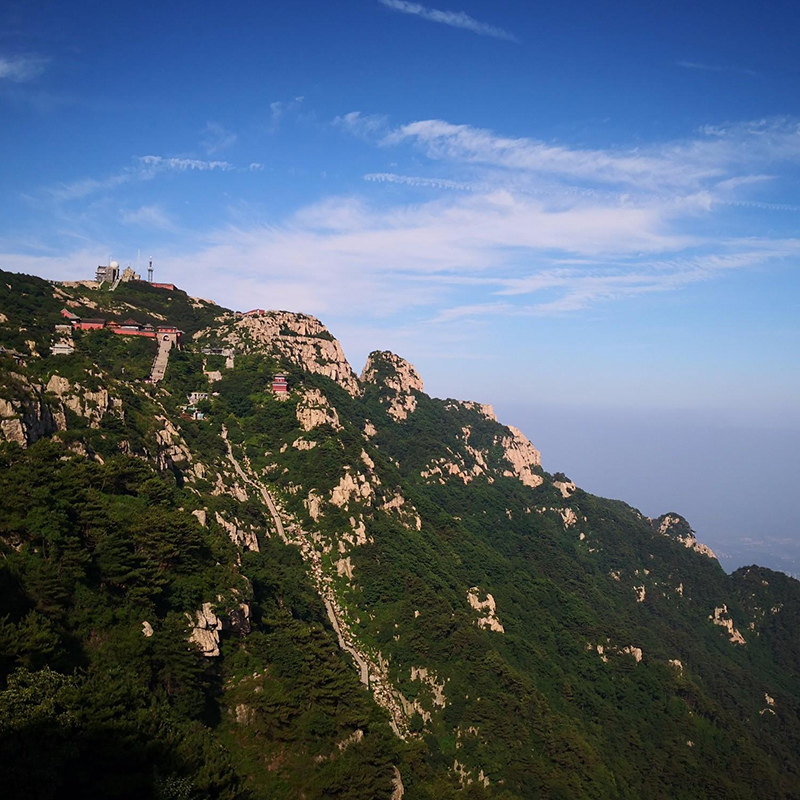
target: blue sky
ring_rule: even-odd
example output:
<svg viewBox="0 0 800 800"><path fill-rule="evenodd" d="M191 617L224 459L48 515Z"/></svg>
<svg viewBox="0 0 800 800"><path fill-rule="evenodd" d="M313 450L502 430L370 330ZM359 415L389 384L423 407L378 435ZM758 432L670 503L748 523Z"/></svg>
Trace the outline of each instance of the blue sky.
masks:
<svg viewBox="0 0 800 800"><path fill-rule="evenodd" d="M800 276L800 141L798 13L795 2L563 2L352 0L223 4L206 2L23 2L0 5L0 266L57 278L87 277L109 254L124 264L154 255L157 277L230 306L289 308L319 315L340 339L357 370L370 349L393 349L419 366L430 392L532 409L526 429L536 441L536 407L648 412L706 414L735 427L800 429Z"/></svg>

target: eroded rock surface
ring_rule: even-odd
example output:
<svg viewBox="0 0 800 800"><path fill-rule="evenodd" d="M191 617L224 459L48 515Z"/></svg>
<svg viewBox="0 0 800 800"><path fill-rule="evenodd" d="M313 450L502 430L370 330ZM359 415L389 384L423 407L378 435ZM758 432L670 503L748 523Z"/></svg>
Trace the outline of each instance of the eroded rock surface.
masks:
<svg viewBox="0 0 800 800"><path fill-rule="evenodd" d="M417 409L417 398L415 393L424 391L422 380L415 368L411 364L395 354L388 351L374 351L369 356L361 375L361 383L377 385L381 391L380 400L385 406L388 414L396 421L403 421Z"/></svg>
<svg viewBox="0 0 800 800"><path fill-rule="evenodd" d="M716 558L714 552L707 546L697 541L695 534L686 519L676 513L668 513L650 522L659 534L673 538L684 544L684 546L711 558Z"/></svg>
<svg viewBox="0 0 800 800"><path fill-rule="evenodd" d="M259 316L242 317L222 327L221 338L232 346L240 353L261 352L265 351L280 354L288 361L312 373L323 375L337 382L352 396L358 396L361 392L360 385L339 344L317 318L308 315L283 311L271 311Z"/></svg>
<svg viewBox="0 0 800 800"><path fill-rule="evenodd" d="M542 476L536 473L534 469L541 466L541 456L528 439L519 429L512 426L506 426L511 435L501 438L500 443L504 451L504 456L512 468L503 473L508 476L515 476L525 485L534 488L542 484L543 480Z"/></svg>
<svg viewBox="0 0 800 800"><path fill-rule="evenodd" d="M725 604L720 607L715 608L713 614L709 615L708 619L714 624L724 628L728 633L730 642L735 644L744 645L747 643L741 633L737 630Z"/></svg>
<svg viewBox="0 0 800 800"><path fill-rule="evenodd" d="M505 632L504 626L500 623L496 613L496 603L492 593L487 593L484 600L480 599L481 590L477 587L472 587L467 594L467 599L470 606L481 614L484 615L477 620L478 627L502 633Z"/></svg>
<svg viewBox="0 0 800 800"><path fill-rule="evenodd" d="M304 394L297 407L296 415L302 429L307 432L323 425L330 425L335 430L341 430L342 426L336 409L331 406L324 394L317 389L309 389Z"/></svg>

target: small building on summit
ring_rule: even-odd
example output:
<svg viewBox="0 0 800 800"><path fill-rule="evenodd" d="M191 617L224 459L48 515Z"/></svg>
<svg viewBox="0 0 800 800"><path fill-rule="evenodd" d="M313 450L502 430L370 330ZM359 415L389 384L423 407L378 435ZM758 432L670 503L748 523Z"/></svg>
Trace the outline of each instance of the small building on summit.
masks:
<svg viewBox="0 0 800 800"><path fill-rule="evenodd" d="M110 261L109 265L99 265L96 270L96 281L101 285L106 282L113 283L120 277L120 266L118 261Z"/></svg>
<svg viewBox="0 0 800 800"><path fill-rule="evenodd" d="M278 373L273 376L272 385L272 390L273 394L280 397L284 397L288 395L288 384L286 375L282 373Z"/></svg>

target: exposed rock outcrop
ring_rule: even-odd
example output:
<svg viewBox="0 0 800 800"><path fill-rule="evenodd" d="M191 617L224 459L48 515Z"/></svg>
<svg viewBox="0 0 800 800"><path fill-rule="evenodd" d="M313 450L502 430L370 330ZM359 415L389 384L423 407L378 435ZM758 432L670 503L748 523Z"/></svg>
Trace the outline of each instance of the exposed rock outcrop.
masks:
<svg viewBox="0 0 800 800"><path fill-rule="evenodd" d="M219 616L214 612L212 602L203 603L202 608L195 612L196 622L189 614L185 615L194 624L188 640L205 656L210 658L220 656L219 644L221 630L230 631L242 635L249 633L251 628L251 611L249 602L237 601L240 594L237 590L233 590L232 595L237 598L235 607L226 610L223 615Z"/></svg>
<svg viewBox="0 0 800 800"><path fill-rule="evenodd" d="M66 429L67 425L62 404L58 402L53 404L45 401L42 386L31 382L23 375L13 374L10 377L17 391L17 397L12 399L0 398L0 433L6 441L15 442L24 448L42 438L58 431Z"/></svg>
<svg viewBox="0 0 800 800"><path fill-rule="evenodd" d="M504 456L511 466L510 470L504 471L504 475L511 477L515 475L524 485L534 488L542 484L543 480L542 476L536 473L534 469L541 466L541 456L524 434L518 429L512 426L506 426L511 435L500 438L500 444L504 451Z"/></svg>
<svg viewBox="0 0 800 800"><path fill-rule="evenodd" d="M715 608L713 614L707 618L714 624L724 628L728 633L730 642L741 645L745 645L746 641L740 632L735 628L733 620L728 611L727 606L724 604L720 607Z"/></svg>
<svg viewBox="0 0 800 800"><path fill-rule="evenodd" d="M174 466L187 465L192 462L192 454L182 437L178 428L165 416L158 415L154 418L164 426L155 432L156 443L158 447L157 456L157 462L160 469L168 469Z"/></svg>
<svg viewBox="0 0 800 800"><path fill-rule="evenodd" d="M492 593L486 593L486 600L480 600L480 589L477 587L472 587L467 594L467 599L470 606L475 610L484 615L477 620L478 627L502 633L506 632L503 626L500 622L496 614L496 603Z"/></svg>
<svg viewBox="0 0 800 800"><path fill-rule="evenodd" d="M335 430L341 430L342 426L336 409L332 407L325 396L317 389L309 389L304 394L297 406L296 415L302 429L307 432L322 425L329 425ZM299 439L294 446L298 446Z"/></svg>
<svg viewBox="0 0 800 800"><path fill-rule="evenodd" d="M201 609L196 612L196 620L189 637L189 642L195 645L202 654L207 657L216 657L220 655L219 644L219 633L223 624L213 611L212 603L204 603ZM191 616L187 615L191 621Z"/></svg>
<svg viewBox="0 0 800 800"><path fill-rule="evenodd" d="M337 507L348 509L351 501L371 501L374 491L372 484L362 472L353 473L349 468L341 478L338 485L333 488L330 498L330 502Z"/></svg>
<svg viewBox="0 0 800 800"><path fill-rule="evenodd" d="M499 422L492 405L488 404L483 404L472 401L448 401L452 406L461 407L470 410L474 410L476 411L488 420L495 422Z"/></svg>
<svg viewBox="0 0 800 800"><path fill-rule="evenodd" d="M471 467L467 466L463 458L453 453L452 458L443 457L434 459L419 473L422 478L435 481L443 485L448 477L456 477L466 485L485 471L478 463L474 463Z"/></svg>
<svg viewBox="0 0 800 800"><path fill-rule="evenodd" d="M227 520L218 512L215 512L215 518L217 523L227 532L230 539L242 549L259 552L259 546L257 536L254 530L250 529L246 529L236 519L233 523Z"/></svg>
<svg viewBox="0 0 800 800"><path fill-rule="evenodd" d="M83 387L79 384L71 384L69 380L59 375L53 374L47 384L45 391L58 397L65 407L88 420L90 427L97 428L107 412L114 412L117 416L122 417L122 402L117 398L112 398L107 389L101 386L96 390L90 390Z"/></svg>
<svg viewBox="0 0 800 800"><path fill-rule="evenodd" d="M362 383L376 385L380 391L380 402L385 405L388 414L396 421L403 421L416 410L417 404L416 394L424 391L422 379L411 364L390 351L374 351L369 355L361 376Z"/></svg>
<svg viewBox="0 0 800 800"><path fill-rule="evenodd" d="M565 499L570 497L575 492L577 488L574 482L565 480L561 481L553 481L553 486L559 490Z"/></svg>
<svg viewBox="0 0 800 800"><path fill-rule="evenodd" d="M233 346L237 353L262 352L266 351L278 355L309 372L326 376L337 382L352 396L357 396L362 392L357 379L345 357L340 345L316 317L283 311L270 311L263 315L242 317L226 325L219 331L222 339Z"/></svg>
<svg viewBox="0 0 800 800"><path fill-rule="evenodd" d="M670 537L684 544L684 546L715 560L715 554L709 547L697 541L695 534L686 519L676 513L668 513L650 521L653 527L659 534Z"/></svg>
<svg viewBox="0 0 800 800"><path fill-rule="evenodd" d="M397 514L404 525L415 530L421 530L422 526L422 521L416 509L412 505L407 503L403 495L398 490L392 497L384 502L380 507L381 510Z"/></svg>

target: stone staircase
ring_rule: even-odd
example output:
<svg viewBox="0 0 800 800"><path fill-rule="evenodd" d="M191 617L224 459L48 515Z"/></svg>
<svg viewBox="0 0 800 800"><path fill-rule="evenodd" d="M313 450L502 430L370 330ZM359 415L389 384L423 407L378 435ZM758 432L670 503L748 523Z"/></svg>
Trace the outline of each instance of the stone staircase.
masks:
<svg viewBox="0 0 800 800"><path fill-rule="evenodd" d="M153 363L150 376L150 382L156 383L163 379L167 366L169 358L169 354L175 342L175 337L167 335L160 335L158 341L158 351Z"/></svg>

